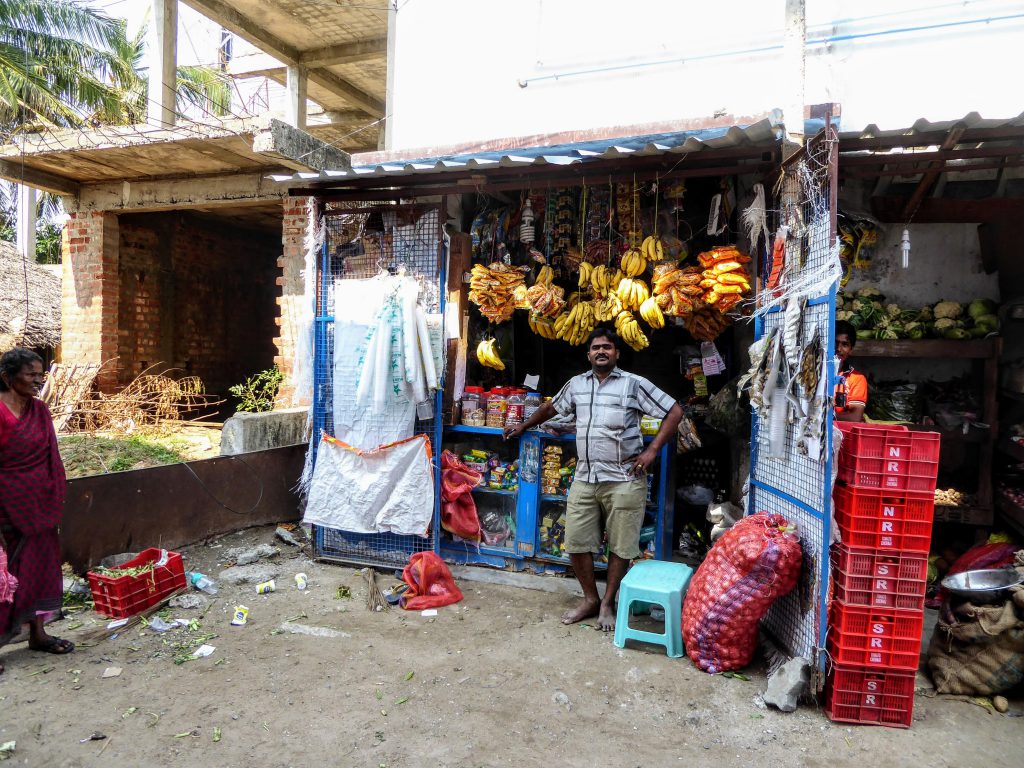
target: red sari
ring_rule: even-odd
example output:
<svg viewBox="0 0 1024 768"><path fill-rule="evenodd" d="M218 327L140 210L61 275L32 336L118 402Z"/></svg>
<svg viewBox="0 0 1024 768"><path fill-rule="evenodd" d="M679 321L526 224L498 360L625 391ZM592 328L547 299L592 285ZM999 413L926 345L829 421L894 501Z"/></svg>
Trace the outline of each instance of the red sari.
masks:
<svg viewBox="0 0 1024 768"><path fill-rule="evenodd" d="M0 644L19 632L23 624L32 620L39 614L59 610L62 603L61 553L58 532L64 500L66 479L49 410L44 403L32 397L20 418L14 416L5 404L0 403L0 531L8 559L8 570L20 582L12 603L0 603Z"/></svg>

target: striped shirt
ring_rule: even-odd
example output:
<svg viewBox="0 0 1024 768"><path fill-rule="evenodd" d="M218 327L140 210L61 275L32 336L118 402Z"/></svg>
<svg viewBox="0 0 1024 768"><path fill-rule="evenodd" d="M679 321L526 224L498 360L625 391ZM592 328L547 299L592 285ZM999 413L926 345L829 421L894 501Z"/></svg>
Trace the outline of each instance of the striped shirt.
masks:
<svg viewBox="0 0 1024 768"><path fill-rule="evenodd" d="M555 410L564 417L575 413L576 421L577 465L575 477L586 482L627 481L635 479L628 462L643 452L643 442L640 430L640 418L646 414L664 419L676 401L645 378L614 368L602 383L592 371L575 376L567 382L551 402Z"/></svg>

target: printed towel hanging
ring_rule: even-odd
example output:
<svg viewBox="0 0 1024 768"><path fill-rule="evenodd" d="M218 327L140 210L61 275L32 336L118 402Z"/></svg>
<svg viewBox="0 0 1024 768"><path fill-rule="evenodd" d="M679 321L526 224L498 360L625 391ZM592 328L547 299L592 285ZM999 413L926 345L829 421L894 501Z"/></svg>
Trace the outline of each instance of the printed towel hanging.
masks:
<svg viewBox="0 0 1024 768"><path fill-rule="evenodd" d="M388 532L401 535L425 535L432 520L434 505L434 483L432 473L430 440L423 434L367 451L361 450L324 434L319 447L304 518L305 523L360 533Z"/></svg>

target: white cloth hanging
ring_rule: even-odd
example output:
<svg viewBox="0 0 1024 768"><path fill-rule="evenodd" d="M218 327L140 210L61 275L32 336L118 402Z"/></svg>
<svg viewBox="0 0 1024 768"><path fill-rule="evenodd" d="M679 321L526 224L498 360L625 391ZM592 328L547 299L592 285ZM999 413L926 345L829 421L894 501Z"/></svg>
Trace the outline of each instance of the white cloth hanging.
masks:
<svg viewBox="0 0 1024 768"><path fill-rule="evenodd" d="M408 438L413 434L415 422L415 405L401 385L396 389L391 373L392 347L390 319L380 317L386 298L394 294L403 282L416 284L407 278L385 276L366 280L339 279L335 283L333 399L334 437L359 449L368 450Z"/></svg>
<svg viewBox="0 0 1024 768"><path fill-rule="evenodd" d="M434 502L434 487L429 439L423 434L366 452L326 436L320 443L303 522L358 533L388 532L401 535L425 535L433 518Z"/></svg>

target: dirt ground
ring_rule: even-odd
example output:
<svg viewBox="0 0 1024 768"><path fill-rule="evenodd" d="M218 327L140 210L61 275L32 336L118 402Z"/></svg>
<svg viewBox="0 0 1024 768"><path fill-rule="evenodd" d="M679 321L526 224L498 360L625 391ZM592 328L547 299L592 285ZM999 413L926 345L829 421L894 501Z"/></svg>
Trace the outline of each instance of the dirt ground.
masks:
<svg viewBox="0 0 1024 768"><path fill-rule="evenodd" d="M314 562L273 538L272 527L236 533L185 551L187 569L218 575L229 547L273 543L282 553L264 563L278 570L278 592L259 597L252 586L225 587L206 610L172 609L171 617L201 618L195 629L179 628L163 634L136 627L86 648L84 638L107 622L92 612L80 612L53 625L51 631L81 644L69 657L31 653L23 642L0 651L7 670L0 678L0 743L17 740L11 766L254 766L258 768L341 766L656 766L708 764L723 766L916 766L969 768L1019 765L1024 749L1024 719L996 714L968 702L918 695L911 730L832 724L815 705L787 715L757 703L766 683L762 668L751 667L749 682L699 672L688 659L669 659L655 647L616 649L610 636L585 626L564 627L557 621L572 595L461 580L466 599L431 618L398 609L376 614L365 609L365 583L356 569ZM212 634L213 655L176 666L172 645ZM251 608L246 627L229 627L232 607L241 603ZM309 589L297 592L292 578L299 570L309 575ZM353 598L338 599L338 586L348 586ZM1010 713L1020 715L1024 701L1013 700ZM120 676L102 677L110 667L121 667ZM95 732L107 738L88 741Z"/></svg>

